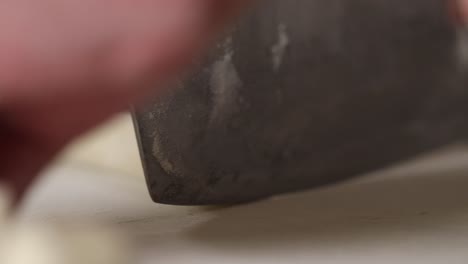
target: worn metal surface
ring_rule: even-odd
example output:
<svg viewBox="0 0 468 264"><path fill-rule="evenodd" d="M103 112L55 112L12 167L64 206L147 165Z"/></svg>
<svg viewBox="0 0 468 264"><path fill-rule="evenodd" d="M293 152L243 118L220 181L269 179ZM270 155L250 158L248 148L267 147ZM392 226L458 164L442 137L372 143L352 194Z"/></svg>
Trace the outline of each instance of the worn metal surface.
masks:
<svg viewBox="0 0 468 264"><path fill-rule="evenodd" d="M454 27L450 23L442 0L287 0L268 0L241 21L230 34L180 87L145 110L136 112L135 117L144 166L151 195L156 202L175 204L220 204L244 202L269 196L273 194L305 189L342 180L392 164L468 137L468 90L463 79L464 67L459 58L459 38Z"/></svg>

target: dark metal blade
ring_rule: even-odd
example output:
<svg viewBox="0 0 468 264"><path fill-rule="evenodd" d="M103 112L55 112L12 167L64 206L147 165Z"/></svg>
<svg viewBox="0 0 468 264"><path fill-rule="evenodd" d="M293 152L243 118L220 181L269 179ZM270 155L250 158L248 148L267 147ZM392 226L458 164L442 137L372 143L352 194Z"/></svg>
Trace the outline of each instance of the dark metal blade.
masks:
<svg viewBox="0 0 468 264"><path fill-rule="evenodd" d="M266 1L242 20L181 86L143 111L137 111L135 117L143 161L151 195L156 202L175 204L224 204L250 201L275 194L315 187L346 179L381 168L443 146L466 139L468 135L468 88L464 79L465 67L460 55L464 42L451 22L443 0L271 0Z"/></svg>

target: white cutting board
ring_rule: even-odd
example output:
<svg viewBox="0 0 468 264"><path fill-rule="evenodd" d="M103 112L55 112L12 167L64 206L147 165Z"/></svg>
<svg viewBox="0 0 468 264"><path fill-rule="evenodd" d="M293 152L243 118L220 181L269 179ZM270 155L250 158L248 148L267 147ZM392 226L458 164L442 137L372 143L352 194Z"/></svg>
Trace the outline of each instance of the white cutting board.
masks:
<svg viewBox="0 0 468 264"><path fill-rule="evenodd" d="M424 264L468 263L468 150L459 149L429 157L422 161L412 163L376 174L372 177L334 187L270 199L256 203L227 208L205 207L179 207L153 204L148 196L142 175L130 177L125 174L90 168L68 163L56 166L46 173L46 177L37 186L21 212L21 219L27 221L34 220L52 222L60 218L76 217L88 220L105 221L127 231L136 238L139 258L139 263L280 263L373 264L377 263Z"/></svg>

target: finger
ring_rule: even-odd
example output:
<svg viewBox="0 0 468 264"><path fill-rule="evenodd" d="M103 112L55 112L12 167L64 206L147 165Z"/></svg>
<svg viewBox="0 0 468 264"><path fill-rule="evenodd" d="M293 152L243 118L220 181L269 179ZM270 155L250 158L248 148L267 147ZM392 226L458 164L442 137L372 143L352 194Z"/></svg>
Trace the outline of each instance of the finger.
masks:
<svg viewBox="0 0 468 264"><path fill-rule="evenodd" d="M45 163L53 157L59 149L58 145L54 146L49 144L45 145L33 137L15 129L5 118L1 118L0 121L0 150L0 159L3 163L0 167L0 184L7 186L11 191L14 204L19 203L24 194L33 181L35 177L39 172Z"/></svg>

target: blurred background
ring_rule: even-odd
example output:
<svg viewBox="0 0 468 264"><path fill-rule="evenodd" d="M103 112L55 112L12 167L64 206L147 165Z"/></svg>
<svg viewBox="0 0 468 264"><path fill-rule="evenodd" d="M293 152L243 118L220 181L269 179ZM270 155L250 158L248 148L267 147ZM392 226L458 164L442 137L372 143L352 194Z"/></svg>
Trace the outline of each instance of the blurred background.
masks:
<svg viewBox="0 0 468 264"><path fill-rule="evenodd" d="M66 150L51 167L33 190L19 214L21 222L57 223L63 219L71 219L76 223L82 219L116 227L134 241L137 260L128 264L165 263L302 263L349 264L384 263L465 264L468 260L468 191L468 148L464 146L454 146L372 174L366 177L334 186L268 199L254 203L231 207L184 207L156 204L152 202L146 188L130 115L124 113L79 139Z"/></svg>

